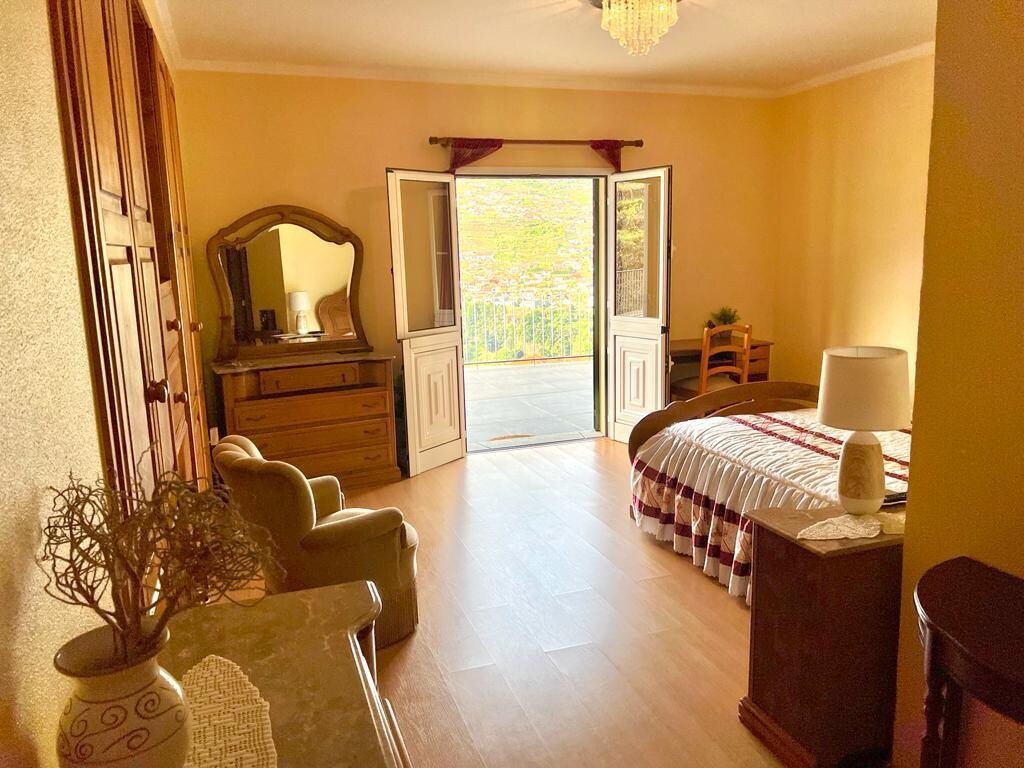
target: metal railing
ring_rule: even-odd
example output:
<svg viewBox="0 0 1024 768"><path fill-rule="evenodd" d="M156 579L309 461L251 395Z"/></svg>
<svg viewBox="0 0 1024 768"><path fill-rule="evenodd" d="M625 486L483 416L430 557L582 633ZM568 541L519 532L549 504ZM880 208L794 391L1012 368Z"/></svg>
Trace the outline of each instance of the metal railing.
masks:
<svg viewBox="0 0 1024 768"><path fill-rule="evenodd" d="M646 315L646 294L647 290L646 269L642 268L616 270L615 279L615 315L621 317L642 317Z"/></svg>
<svg viewBox="0 0 1024 768"><path fill-rule="evenodd" d="M464 348L464 360L466 364L552 358L587 357L593 355L594 337L594 297L591 291L510 294L501 294L469 300L464 299L462 316Z"/></svg>

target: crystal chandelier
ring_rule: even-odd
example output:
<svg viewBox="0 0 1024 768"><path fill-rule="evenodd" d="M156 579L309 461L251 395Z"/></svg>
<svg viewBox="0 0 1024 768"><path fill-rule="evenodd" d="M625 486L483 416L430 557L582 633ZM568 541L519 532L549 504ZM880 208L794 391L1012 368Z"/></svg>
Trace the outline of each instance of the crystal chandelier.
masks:
<svg viewBox="0 0 1024 768"><path fill-rule="evenodd" d="M678 0L602 0L602 27L632 56L645 55L678 20L677 4Z"/></svg>

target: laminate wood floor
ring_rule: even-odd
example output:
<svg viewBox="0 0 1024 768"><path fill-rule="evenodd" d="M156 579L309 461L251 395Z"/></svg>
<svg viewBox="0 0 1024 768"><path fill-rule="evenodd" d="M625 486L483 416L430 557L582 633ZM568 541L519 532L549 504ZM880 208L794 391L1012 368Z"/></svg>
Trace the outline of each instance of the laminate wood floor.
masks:
<svg viewBox="0 0 1024 768"><path fill-rule="evenodd" d="M674 767L778 766L771 754L737 721L737 703L746 690L749 613L743 604L669 548L637 530L628 516L628 461L624 445L601 439L480 454L389 486L347 495L348 506L398 506L418 531L420 625L415 635L378 655L380 689L393 702L415 768L526 768L531 766Z"/></svg>

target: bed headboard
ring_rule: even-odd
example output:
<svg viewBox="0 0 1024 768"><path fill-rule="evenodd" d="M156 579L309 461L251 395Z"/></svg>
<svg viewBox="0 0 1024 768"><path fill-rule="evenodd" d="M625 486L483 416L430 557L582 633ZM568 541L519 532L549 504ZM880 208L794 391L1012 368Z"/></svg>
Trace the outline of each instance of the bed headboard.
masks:
<svg viewBox="0 0 1024 768"><path fill-rule="evenodd" d="M672 424L693 419L711 416L751 413L763 413L812 407L817 404L819 387L815 385L796 382L767 381L743 384L707 393L686 401L673 402L664 409L649 414L638 422L631 432L628 446L630 462L634 460L638 449L651 437Z"/></svg>

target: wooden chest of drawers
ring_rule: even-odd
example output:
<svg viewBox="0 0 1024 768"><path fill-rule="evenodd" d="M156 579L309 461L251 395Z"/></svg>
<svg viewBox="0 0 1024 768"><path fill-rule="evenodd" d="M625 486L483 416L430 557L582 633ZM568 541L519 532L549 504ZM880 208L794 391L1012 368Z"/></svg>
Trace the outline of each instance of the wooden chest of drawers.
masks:
<svg viewBox="0 0 1024 768"><path fill-rule="evenodd" d="M254 442L266 458L290 462L310 477L328 474L338 476L345 488L374 485L399 479L400 472L397 465L391 357L385 355L324 353L311 355L253 359L214 364L213 369L218 376L226 434L242 434Z"/></svg>

